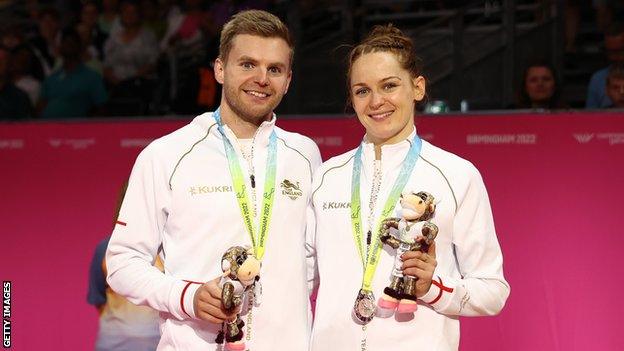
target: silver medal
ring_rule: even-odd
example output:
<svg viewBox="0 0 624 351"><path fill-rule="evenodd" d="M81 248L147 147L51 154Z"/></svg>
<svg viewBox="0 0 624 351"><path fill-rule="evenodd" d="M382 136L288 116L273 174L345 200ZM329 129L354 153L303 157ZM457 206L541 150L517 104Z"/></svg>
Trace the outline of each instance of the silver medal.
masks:
<svg viewBox="0 0 624 351"><path fill-rule="evenodd" d="M355 317L360 323L365 324L369 323L373 318L376 312L376 304L374 296L372 292L361 289L359 292L354 304L354 308L353 312Z"/></svg>

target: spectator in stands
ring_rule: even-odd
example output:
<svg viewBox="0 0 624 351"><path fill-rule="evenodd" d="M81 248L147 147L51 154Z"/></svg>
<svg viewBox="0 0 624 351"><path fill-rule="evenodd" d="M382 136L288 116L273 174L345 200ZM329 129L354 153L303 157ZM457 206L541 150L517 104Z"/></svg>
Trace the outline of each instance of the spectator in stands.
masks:
<svg viewBox="0 0 624 351"><path fill-rule="evenodd" d="M0 120L8 119L11 120L24 119L32 116L33 112L32 106L26 93L15 86L12 82L10 73L11 57L11 52L6 48L0 45Z"/></svg>
<svg viewBox="0 0 624 351"><path fill-rule="evenodd" d="M30 47L24 42L23 30L21 26L17 25L11 25L3 30L0 39L0 45L12 52L12 58L10 68L10 73L14 84L18 88L27 93L31 101L32 106L36 106L40 88L41 80L35 76L41 77L44 74L40 71L38 76L34 69L34 54Z"/></svg>
<svg viewBox="0 0 624 351"><path fill-rule="evenodd" d="M32 106L36 106L38 101L41 87L41 82L33 76L34 57L32 52L24 43L13 50L13 58L11 66L11 73L15 86L27 93L31 102Z"/></svg>
<svg viewBox="0 0 624 351"><path fill-rule="evenodd" d="M609 107L623 109L624 107L624 63L617 63L610 66L606 81L606 93L610 99L612 103Z"/></svg>
<svg viewBox="0 0 624 351"><path fill-rule="evenodd" d="M202 0L185 0L181 12L174 14L169 18L167 31L160 44L160 48L166 55L169 66L170 85L174 90L171 103L173 112L184 114L193 114L201 112L202 108L197 105L197 98L201 79L199 71L205 60L206 53L205 46L208 41L212 41L215 37L207 37L204 30L205 24L213 22L206 20L207 14L202 5Z"/></svg>
<svg viewBox="0 0 624 351"><path fill-rule="evenodd" d="M108 36L107 34L103 32L98 24L99 12L97 4L92 1L88 1L83 4L80 15L80 21L76 28L83 38L83 44L91 59L103 60L103 48Z"/></svg>
<svg viewBox="0 0 624 351"><path fill-rule="evenodd" d="M40 12L38 20L38 28L39 32L35 37L30 40L30 45L37 59L36 78L42 80L51 74L55 66L59 54L60 32L61 26L60 22L61 20L59 12L53 8L47 8Z"/></svg>
<svg viewBox="0 0 624 351"><path fill-rule="evenodd" d="M141 5L142 13L144 24L147 28L151 30L159 41L163 38L167 29L167 24L165 20L161 17L161 9L157 0L142 0Z"/></svg>
<svg viewBox="0 0 624 351"><path fill-rule="evenodd" d="M102 11L98 19L98 24L101 31L107 35L110 35L114 31L120 28L120 22L118 14L118 0L102 0Z"/></svg>
<svg viewBox="0 0 624 351"><path fill-rule="evenodd" d="M184 10L176 15L171 16L167 25L167 30L160 44L162 52L172 48L187 50L192 50L196 47L201 48L202 34L201 27L201 23L205 14L202 7L203 0L185 0Z"/></svg>
<svg viewBox="0 0 624 351"><path fill-rule="evenodd" d="M587 93L586 108L591 109L602 108L610 106L612 103L606 92L606 79L609 71L609 67L606 67L593 74L590 80ZM605 34L605 48L607 57L611 64L620 62L624 62L624 23L613 23L607 30Z"/></svg>
<svg viewBox="0 0 624 351"><path fill-rule="evenodd" d="M63 62L61 66L43 82L38 110L43 118L61 118L84 117L93 114L101 114L101 108L107 99L107 95L102 78L99 74L86 66L82 61L82 45L80 35L72 28L67 28L62 34L60 51Z"/></svg>
<svg viewBox="0 0 624 351"><path fill-rule="evenodd" d="M131 0L125 0L120 3L120 15L122 30L112 33L105 45L104 76L107 82L111 87L111 99L136 99L133 105L141 104L140 112L135 109L131 112L119 111L123 114L138 114L145 113L145 107L149 103L154 83L153 74L158 56L158 44L154 33L143 26L139 2Z"/></svg>
<svg viewBox="0 0 624 351"><path fill-rule="evenodd" d="M81 56L82 60L87 66L95 71L101 75L103 70L101 57L98 53L98 51L94 44L91 34L92 33L88 26L84 23L78 23L75 28L81 39L82 47L82 52Z"/></svg>
<svg viewBox="0 0 624 351"><path fill-rule="evenodd" d="M517 95L517 104L514 108L527 109L558 109L567 108L567 106L561 99L561 90L555 68L549 63L543 60L536 60L528 64L523 73L521 85Z"/></svg>

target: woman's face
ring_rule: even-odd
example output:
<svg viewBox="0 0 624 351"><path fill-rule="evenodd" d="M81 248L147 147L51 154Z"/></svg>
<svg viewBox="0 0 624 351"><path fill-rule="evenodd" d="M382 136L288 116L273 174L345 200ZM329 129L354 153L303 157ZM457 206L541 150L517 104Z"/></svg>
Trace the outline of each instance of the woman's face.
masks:
<svg viewBox="0 0 624 351"><path fill-rule="evenodd" d="M353 107L361 124L365 127L368 140L376 144L392 144L400 141L409 136L413 129L414 121L415 102L423 99L425 92L425 79L421 76L412 78L409 72L402 68L395 54L390 52L375 52L362 55L352 64L350 83L350 91Z"/></svg>
<svg viewBox="0 0 624 351"><path fill-rule="evenodd" d="M536 67L531 67L527 70L525 88L528 96L531 102L536 103L534 102L541 103L546 102L552 98L555 90L555 82L553 74L548 67L534 66Z"/></svg>

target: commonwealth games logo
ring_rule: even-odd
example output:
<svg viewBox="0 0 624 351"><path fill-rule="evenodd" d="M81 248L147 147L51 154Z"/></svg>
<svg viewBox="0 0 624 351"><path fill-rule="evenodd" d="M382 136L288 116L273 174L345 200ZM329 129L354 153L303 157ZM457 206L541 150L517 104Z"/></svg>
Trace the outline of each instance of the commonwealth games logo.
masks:
<svg viewBox="0 0 624 351"><path fill-rule="evenodd" d="M282 194L288 196L291 200L295 200L302 196L302 192L300 188L299 182L294 183L287 179L285 179L281 182L280 187L282 190Z"/></svg>

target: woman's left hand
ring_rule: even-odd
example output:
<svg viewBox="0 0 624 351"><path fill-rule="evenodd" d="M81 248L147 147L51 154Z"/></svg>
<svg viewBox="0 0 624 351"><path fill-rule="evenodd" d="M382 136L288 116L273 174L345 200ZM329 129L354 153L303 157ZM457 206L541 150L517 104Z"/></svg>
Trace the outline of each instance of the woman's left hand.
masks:
<svg viewBox="0 0 624 351"><path fill-rule="evenodd" d="M419 298L425 295L429 290L431 286L434 271L437 264L435 248L435 242L432 242L427 252L415 251L406 251L401 257L403 264L402 268L404 275L414 276L418 278L416 285L416 294Z"/></svg>

